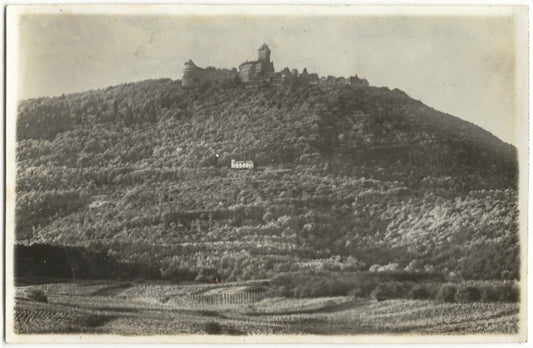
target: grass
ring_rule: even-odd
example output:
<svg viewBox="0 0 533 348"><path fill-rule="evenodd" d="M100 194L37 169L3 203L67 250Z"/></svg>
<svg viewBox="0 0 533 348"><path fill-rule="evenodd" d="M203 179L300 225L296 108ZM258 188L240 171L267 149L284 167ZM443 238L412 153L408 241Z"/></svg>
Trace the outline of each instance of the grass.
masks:
<svg viewBox="0 0 533 348"><path fill-rule="evenodd" d="M247 334L369 334L373 333L402 334L412 333L431 334L497 333L508 334L517 333L519 304L499 302L487 303L446 303L430 300L398 299L379 301L348 296L296 299L260 297L251 302L238 293L250 290L250 283L225 284L219 288L222 292L242 300L229 303L201 302L191 305L178 300L187 296L217 293L213 285L199 285L145 284L110 282L104 284L100 282L93 285L72 283L48 285L35 285L18 288L15 310L16 332L23 333L106 333L128 335L181 334L185 333L242 335ZM32 301L21 295L30 291L42 291L48 298L48 303Z"/></svg>

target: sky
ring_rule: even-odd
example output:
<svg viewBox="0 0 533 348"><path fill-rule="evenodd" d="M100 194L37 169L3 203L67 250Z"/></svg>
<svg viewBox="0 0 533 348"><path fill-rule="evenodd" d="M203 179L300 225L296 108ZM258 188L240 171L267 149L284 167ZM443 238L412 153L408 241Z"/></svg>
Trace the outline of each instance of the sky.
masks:
<svg viewBox="0 0 533 348"><path fill-rule="evenodd" d="M86 15L57 13L59 14L21 15L18 25L18 99L53 96L147 79L162 78L181 79L184 63L190 58L199 66L236 67L244 61L257 59L257 50L264 42L270 46L276 72L286 67L315 72L322 76L358 76L367 79L372 86L396 88L434 108L477 124L507 142L515 144L516 122L516 83L515 18L508 16L431 16L351 15L347 16L227 15L167 15L163 14L137 15Z"/></svg>

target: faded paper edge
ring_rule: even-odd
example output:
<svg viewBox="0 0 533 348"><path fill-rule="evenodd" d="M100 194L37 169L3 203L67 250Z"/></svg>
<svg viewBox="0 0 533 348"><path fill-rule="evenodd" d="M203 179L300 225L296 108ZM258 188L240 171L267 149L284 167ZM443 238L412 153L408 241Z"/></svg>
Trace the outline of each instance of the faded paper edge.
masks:
<svg viewBox="0 0 533 348"><path fill-rule="evenodd" d="M527 336L528 207L529 178L528 163L528 125L529 91L528 6L347 6L343 5L333 6L276 5L271 6L221 5L69 5L8 5L6 12L6 134L5 239L5 338L8 343L435 343L526 342ZM250 15L325 16L359 16L382 15L395 16L511 16L515 18L516 62L515 68L516 84L516 102L517 112L516 133L519 168L519 217L521 265L519 331L512 335L424 335L416 334L394 335L350 335L330 336L308 335L265 335L231 336L195 335L152 336L88 335L83 334L67 335L59 334L45 335L37 334L23 335L14 333L14 302L13 265L15 213L16 151L16 114L18 83L17 75L18 67L18 33L17 28L19 16L25 14L51 14L61 12L71 14L109 14L168 15L197 16L246 14Z"/></svg>

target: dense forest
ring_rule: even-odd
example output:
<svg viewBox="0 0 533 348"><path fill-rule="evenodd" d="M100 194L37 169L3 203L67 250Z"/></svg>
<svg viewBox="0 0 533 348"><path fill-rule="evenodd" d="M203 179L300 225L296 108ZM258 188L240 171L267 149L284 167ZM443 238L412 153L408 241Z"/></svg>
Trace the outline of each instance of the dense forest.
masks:
<svg viewBox="0 0 533 348"><path fill-rule="evenodd" d="M473 124L435 110L397 90L376 87L322 86L307 84L294 79L282 85L245 86L236 82L183 89L180 81L161 79L126 84L82 93L21 101L17 112L17 180L16 237L19 244L85 249L123 264L142 265L158 271L161 278L208 280L215 276L223 280L264 279L286 272L321 271L422 272L455 279L518 279L519 260L516 149ZM255 161L255 170L230 170L230 159ZM109 277L104 266L99 274L90 276Z"/></svg>

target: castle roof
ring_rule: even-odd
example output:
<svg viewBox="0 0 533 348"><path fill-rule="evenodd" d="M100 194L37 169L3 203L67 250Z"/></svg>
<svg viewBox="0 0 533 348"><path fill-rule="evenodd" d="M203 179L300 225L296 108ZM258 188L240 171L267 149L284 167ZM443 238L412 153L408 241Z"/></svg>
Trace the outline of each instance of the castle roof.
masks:
<svg viewBox="0 0 533 348"><path fill-rule="evenodd" d="M260 50L269 49L268 45L265 44L267 43L263 43L263 45L258 49Z"/></svg>
<svg viewBox="0 0 533 348"><path fill-rule="evenodd" d="M248 61L243 63L239 65L239 67L247 65L251 65L261 63L261 61L257 60L253 60L255 61Z"/></svg>
<svg viewBox="0 0 533 348"><path fill-rule="evenodd" d="M190 59L184 64L189 65L191 65L196 66L194 62Z"/></svg>

